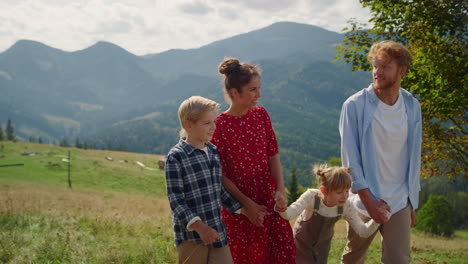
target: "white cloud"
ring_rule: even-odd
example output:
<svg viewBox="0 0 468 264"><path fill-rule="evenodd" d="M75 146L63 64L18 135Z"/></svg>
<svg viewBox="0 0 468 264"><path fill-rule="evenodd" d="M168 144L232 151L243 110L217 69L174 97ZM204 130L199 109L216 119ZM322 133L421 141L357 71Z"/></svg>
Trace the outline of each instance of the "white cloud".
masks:
<svg viewBox="0 0 468 264"><path fill-rule="evenodd" d="M179 8L183 13L186 13L192 15L205 15L210 13L213 12L214 9L210 7L206 4L202 2L193 2L189 3L185 3L180 5Z"/></svg>
<svg viewBox="0 0 468 264"><path fill-rule="evenodd" d="M231 5L238 5L237 10L241 10L243 11L247 9L252 9L258 12L276 12L281 11L287 9L292 9L302 0L274 0L276 1L268 0L239 0L235 1L229 0L221 0L221 2L229 3ZM218 2L220 1L215 1Z"/></svg>
<svg viewBox="0 0 468 264"><path fill-rule="evenodd" d="M39 41L56 48L68 51L83 49L101 40L114 43L137 55L160 52L172 48L196 48L214 41L261 28L280 21L288 21L316 25L329 30L340 32L350 18L355 17L362 22L367 22L370 13L362 7L358 0L240 0L236 1L226 0L181 0L165 1L143 0L31 0L2 0L0 4L0 53L19 40L28 39Z"/></svg>

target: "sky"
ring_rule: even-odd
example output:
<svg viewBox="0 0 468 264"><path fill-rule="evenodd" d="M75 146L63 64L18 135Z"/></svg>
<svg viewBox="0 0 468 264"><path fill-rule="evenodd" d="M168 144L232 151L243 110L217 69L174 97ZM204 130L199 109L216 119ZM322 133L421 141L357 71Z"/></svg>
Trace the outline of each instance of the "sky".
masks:
<svg viewBox="0 0 468 264"><path fill-rule="evenodd" d="M16 41L24 39L38 41L52 47L66 51L75 51L84 49L102 40L113 43L136 55L159 53L171 49L186 49L197 48L215 41L262 28L281 21L288 21L318 26L331 31L340 32L348 25L348 20L352 18L366 24L370 17L370 12L362 7L358 0L0 0L0 53L13 45Z"/></svg>

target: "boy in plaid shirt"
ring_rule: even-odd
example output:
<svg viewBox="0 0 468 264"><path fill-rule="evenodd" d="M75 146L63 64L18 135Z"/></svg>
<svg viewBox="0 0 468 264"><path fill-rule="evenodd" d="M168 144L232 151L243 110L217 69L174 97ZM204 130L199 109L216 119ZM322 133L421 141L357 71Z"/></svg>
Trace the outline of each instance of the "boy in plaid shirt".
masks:
<svg viewBox="0 0 468 264"><path fill-rule="evenodd" d="M236 200L224 189L219 155L215 146L209 142L215 130L215 120L217 116L219 104L211 100L198 96L193 96L183 101L178 111L181 128L181 139L168 153L165 169L168 198L170 203L176 245L178 251L179 263L233 263L229 247L225 226L221 218L221 206L234 213L241 213L241 204Z"/></svg>

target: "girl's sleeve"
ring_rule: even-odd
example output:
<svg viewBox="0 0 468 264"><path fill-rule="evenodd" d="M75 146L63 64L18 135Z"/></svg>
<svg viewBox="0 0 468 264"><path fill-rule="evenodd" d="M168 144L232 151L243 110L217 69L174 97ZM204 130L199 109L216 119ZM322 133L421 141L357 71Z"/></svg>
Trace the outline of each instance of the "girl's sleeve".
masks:
<svg viewBox="0 0 468 264"><path fill-rule="evenodd" d="M216 120L216 128L214 132L213 136L211 140L211 143L215 145L217 148L218 152L220 152L222 148L221 135L219 126L219 122L220 121Z"/></svg>
<svg viewBox="0 0 468 264"><path fill-rule="evenodd" d="M344 204L344 209L343 216L345 219L357 234L361 237L366 238L373 234L379 227L379 224L378 224L372 219L366 223L359 217L357 210L351 202L347 201L345 205Z"/></svg>
<svg viewBox="0 0 468 264"><path fill-rule="evenodd" d="M270 158L271 157L279 153L279 150L276 137L272 126L271 120L267 111L262 107L261 109L263 113L266 131L267 149L267 154Z"/></svg>
<svg viewBox="0 0 468 264"><path fill-rule="evenodd" d="M306 208L314 208L314 204L315 198L316 193L310 189L305 192L293 203L288 207L286 211L282 212L278 212L283 219L289 220L293 219L300 215Z"/></svg>

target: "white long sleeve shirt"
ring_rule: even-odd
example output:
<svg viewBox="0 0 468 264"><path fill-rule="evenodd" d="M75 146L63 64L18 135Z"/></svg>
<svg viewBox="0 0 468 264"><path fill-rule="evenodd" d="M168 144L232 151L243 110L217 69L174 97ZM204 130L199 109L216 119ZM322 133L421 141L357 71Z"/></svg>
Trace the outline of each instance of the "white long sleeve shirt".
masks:
<svg viewBox="0 0 468 264"><path fill-rule="evenodd" d="M315 196L320 195L320 190L316 189L309 189L302 194L300 198L288 207L286 211L282 212L278 212L282 218L289 220L294 219L302 213L302 220L308 220L313 215L315 203ZM365 223L363 221L359 216L357 210L350 201L346 201L343 207L343 212L342 216L356 232L360 237L368 237L376 231L379 226L372 218L369 222ZM320 206L317 212L319 214L326 217L334 217L338 216L337 206L329 207L324 204L322 199L320 199Z"/></svg>

